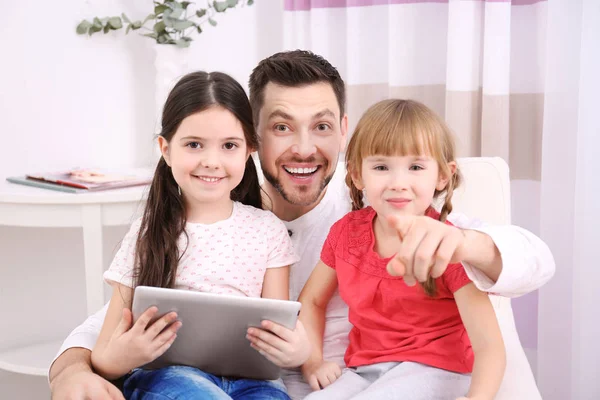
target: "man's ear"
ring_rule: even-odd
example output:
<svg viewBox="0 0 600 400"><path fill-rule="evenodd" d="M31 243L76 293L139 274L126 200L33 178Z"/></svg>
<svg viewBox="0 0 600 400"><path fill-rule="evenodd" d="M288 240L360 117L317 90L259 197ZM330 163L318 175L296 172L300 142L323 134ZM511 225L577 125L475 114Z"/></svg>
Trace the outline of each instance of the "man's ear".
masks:
<svg viewBox="0 0 600 400"><path fill-rule="evenodd" d="M348 117L346 113L342 118L341 121L341 127L340 125L342 139L340 145L340 152L344 152L345 150L348 137Z"/></svg>
<svg viewBox="0 0 600 400"><path fill-rule="evenodd" d="M449 172L448 176L444 176L443 174L440 174L436 188L439 192L445 190L448 184L449 180L453 177L457 170L457 165L455 161L450 161L447 165Z"/></svg>
<svg viewBox="0 0 600 400"><path fill-rule="evenodd" d="M162 155L165 160L165 161L170 168L171 165L170 160L169 149L169 145L166 139L162 136L158 136L158 144Z"/></svg>

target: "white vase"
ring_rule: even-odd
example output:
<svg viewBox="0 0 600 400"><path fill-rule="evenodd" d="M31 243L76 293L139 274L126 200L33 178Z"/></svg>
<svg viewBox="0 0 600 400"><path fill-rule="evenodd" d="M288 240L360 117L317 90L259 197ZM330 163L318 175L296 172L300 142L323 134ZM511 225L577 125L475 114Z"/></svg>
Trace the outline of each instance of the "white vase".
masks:
<svg viewBox="0 0 600 400"><path fill-rule="evenodd" d="M161 118L164 105L169 93L179 79L189 72L189 64L190 48L179 48L173 45L155 44L155 108L154 112L155 130L157 134L161 132ZM154 146L157 150L157 157L161 156L157 146Z"/></svg>

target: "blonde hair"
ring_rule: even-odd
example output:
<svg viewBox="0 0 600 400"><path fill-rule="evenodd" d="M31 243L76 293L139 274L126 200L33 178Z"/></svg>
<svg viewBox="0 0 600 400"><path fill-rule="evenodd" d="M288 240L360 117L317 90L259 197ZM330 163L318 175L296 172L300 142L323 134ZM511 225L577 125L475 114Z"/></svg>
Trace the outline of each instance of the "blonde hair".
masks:
<svg viewBox="0 0 600 400"><path fill-rule="evenodd" d="M353 211L364 207L362 191L355 186L351 175L360 177L363 160L367 157L377 155L389 156L426 155L431 157L438 163L440 176L450 177L445 188L439 192L436 188L434 195L435 199L445 195L444 201L440 215L440 221L444 223L448 215L452 210L452 201L453 192L460 184L462 179L458 167L454 175L448 166L449 162L456 161L453 135L447 125L431 110L422 103L411 100L391 99L377 102L365 112L359 121L349 143L346 153L346 162L347 168L346 183L349 187ZM434 296L436 292L434 279L430 276L427 281L422 284L427 295Z"/></svg>

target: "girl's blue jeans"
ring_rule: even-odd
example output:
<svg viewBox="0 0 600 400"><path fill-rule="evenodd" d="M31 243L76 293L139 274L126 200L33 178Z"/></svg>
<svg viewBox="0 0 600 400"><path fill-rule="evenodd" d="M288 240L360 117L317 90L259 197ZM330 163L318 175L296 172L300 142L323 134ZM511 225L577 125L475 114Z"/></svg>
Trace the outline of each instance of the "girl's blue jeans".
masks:
<svg viewBox="0 0 600 400"><path fill-rule="evenodd" d="M252 400L256 399L269 400L290 400L282 380L268 381L245 379L225 378L206 373L196 368L185 366L170 366L155 370L136 369L125 379L123 392L127 400L168 400L193 399L220 400L231 399L235 400L242 399Z"/></svg>

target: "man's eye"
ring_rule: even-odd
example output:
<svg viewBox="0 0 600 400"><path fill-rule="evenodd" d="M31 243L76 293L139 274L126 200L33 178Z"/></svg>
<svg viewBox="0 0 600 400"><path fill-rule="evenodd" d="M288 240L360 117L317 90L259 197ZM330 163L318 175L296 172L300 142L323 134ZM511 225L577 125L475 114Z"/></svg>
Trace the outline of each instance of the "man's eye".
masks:
<svg viewBox="0 0 600 400"><path fill-rule="evenodd" d="M235 143L229 142L224 144L224 148L227 150L231 150L236 148L239 146Z"/></svg>
<svg viewBox="0 0 600 400"><path fill-rule="evenodd" d="M327 124L319 124L317 127L318 130L321 131L325 131L330 129L330 126Z"/></svg>

